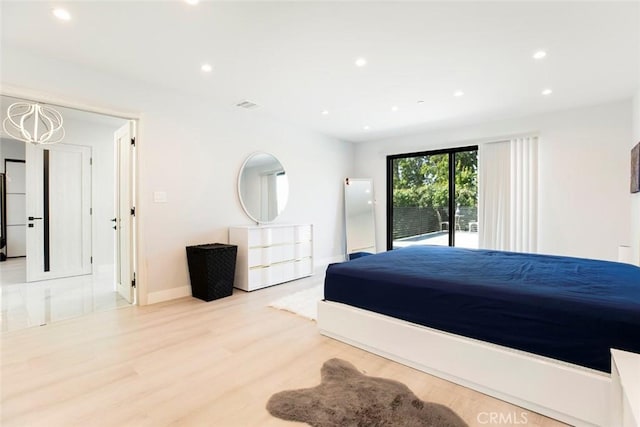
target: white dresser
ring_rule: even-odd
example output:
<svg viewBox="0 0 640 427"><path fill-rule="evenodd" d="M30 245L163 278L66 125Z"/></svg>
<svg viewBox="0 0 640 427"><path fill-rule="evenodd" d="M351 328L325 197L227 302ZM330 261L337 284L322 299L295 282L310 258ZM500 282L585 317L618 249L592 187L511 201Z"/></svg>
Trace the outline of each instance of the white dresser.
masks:
<svg viewBox="0 0 640 427"><path fill-rule="evenodd" d="M312 275L313 271L313 226L309 224L297 224L293 225L276 225L229 227L229 243L238 246L236 265L235 280L234 286L245 291L250 291Z"/></svg>

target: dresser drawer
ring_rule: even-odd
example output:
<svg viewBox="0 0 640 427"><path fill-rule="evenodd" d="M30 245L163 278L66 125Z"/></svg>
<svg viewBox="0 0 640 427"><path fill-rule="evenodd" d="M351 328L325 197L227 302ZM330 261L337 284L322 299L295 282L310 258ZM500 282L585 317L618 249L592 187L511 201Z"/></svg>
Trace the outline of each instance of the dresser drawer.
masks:
<svg viewBox="0 0 640 427"><path fill-rule="evenodd" d="M303 242L310 241L312 240L312 236L311 225L299 225L295 227L295 242Z"/></svg>
<svg viewBox="0 0 640 427"><path fill-rule="evenodd" d="M312 274L313 267L311 258L303 258L305 259L296 260L294 264L295 268L295 273L296 277L304 277L308 276Z"/></svg>
<svg viewBox="0 0 640 427"><path fill-rule="evenodd" d="M312 253L312 248L311 250L312 245L310 241L306 242L302 242L296 243L295 248L295 259L300 259L304 258L311 257Z"/></svg>
<svg viewBox="0 0 640 427"><path fill-rule="evenodd" d="M261 267L257 268L253 268L249 270L248 285L248 290L250 290L266 286L269 284L270 272L270 267Z"/></svg>

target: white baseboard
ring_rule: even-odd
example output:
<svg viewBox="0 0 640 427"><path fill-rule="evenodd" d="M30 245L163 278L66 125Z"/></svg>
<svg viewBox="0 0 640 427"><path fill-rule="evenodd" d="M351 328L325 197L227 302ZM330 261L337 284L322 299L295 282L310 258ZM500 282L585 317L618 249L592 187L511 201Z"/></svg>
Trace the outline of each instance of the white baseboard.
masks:
<svg viewBox="0 0 640 427"><path fill-rule="evenodd" d="M327 268L329 264L336 263L345 262L346 258L346 255L335 255L337 256L327 257L316 261L314 266L313 275L320 275L324 276L326 272Z"/></svg>
<svg viewBox="0 0 640 427"><path fill-rule="evenodd" d="M191 296L191 286L181 286L183 287L178 287L160 291L152 292L147 295L147 305L158 303L184 297L187 296Z"/></svg>
<svg viewBox="0 0 640 427"><path fill-rule="evenodd" d="M333 263L344 262L346 258L346 255L342 254L340 255L335 255L330 257L326 257L321 259L316 260L314 268L316 271L320 270L324 271L329 264Z"/></svg>
<svg viewBox="0 0 640 427"><path fill-rule="evenodd" d="M97 266L94 270L95 273L102 274L113 274L115 270L115 265L113 264L102 264Z"/></svg>

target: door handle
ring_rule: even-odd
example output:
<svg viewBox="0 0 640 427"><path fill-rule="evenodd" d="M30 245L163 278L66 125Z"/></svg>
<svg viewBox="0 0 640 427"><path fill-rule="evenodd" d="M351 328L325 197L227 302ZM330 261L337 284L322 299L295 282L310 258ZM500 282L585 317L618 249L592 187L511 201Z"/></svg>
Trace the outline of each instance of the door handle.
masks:
<svg viewBox="0 0 640 427"><path fill-rule="evenodd" d="M109 221L116 222L117 220L117 218L113 218Z"/></svg>
<svg viewBox="0 0 640 427"><path fill-rule="evenodd" d="M115 224L112 228L115 230L117 230L117 226Z"/></svg>
<svg viewBox="0 0 640 427"><path fill-rule="evenodd" d="M37 220L41 220L44 218L40 217L36 217L30 216L28 218L29 221Z"/></svg>

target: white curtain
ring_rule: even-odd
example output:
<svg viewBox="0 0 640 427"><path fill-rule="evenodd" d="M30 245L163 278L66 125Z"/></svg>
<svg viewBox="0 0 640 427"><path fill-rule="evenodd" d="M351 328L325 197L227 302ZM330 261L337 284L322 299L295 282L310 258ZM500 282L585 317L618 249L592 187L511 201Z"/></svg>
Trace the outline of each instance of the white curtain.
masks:
<svg viewBox="0 0 640 427"><path fill-rule="evenodd" d="M537 137L524 137L507 141L484 144L479 147L479 236L480 248L533 253L537 251L537 178L538 174L537 149Z"/></svg>

